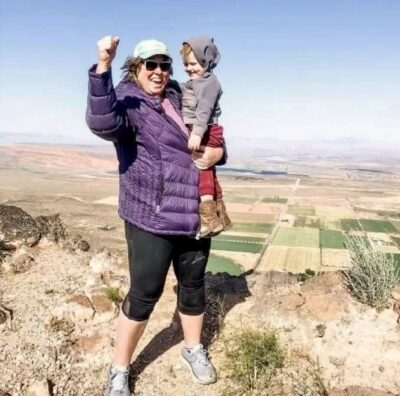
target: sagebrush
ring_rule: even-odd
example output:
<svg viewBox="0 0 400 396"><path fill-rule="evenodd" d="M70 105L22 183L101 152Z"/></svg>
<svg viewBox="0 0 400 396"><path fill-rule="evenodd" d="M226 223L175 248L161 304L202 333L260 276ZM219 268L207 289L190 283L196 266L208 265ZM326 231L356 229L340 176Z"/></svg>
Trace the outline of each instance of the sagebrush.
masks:
<svg viewBox="0 0 400 396"><path fill-rule="evenodd" d="M351 262L351 267L348 271L344 271L343 275L346 283L353 295L360 301L372 307L380 309L387 307L388 305L392 290L399 280L394 258L393 255L378 250L370 240L366 238L352 236L346 238L346 245L349 251Z"/></svg>

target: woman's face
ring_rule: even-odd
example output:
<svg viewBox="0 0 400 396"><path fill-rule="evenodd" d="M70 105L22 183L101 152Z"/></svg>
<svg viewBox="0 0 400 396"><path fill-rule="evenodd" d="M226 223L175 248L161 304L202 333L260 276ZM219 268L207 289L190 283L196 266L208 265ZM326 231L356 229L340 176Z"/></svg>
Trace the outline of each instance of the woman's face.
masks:
<svg viewBox="0 0 400 396"><path fill-rule="evenodd" d="M161 68L165 69L166 65L160 65L159 63L164 63L170 61L169 58L162 55L156 55L152 57L147 59L140 66L137 79L143 90L150 95L155 96L159 96L163 94L167 85L169 81L170 75L170 69L164 72ZM154 69L155 63L158 63L155 68Z"/></svg>

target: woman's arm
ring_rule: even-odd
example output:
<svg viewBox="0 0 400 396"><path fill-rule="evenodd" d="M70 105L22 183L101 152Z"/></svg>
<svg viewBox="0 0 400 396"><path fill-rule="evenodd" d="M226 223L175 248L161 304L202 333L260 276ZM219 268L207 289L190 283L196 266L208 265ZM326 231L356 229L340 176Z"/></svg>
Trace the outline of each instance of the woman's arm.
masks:
<svg viewBox="0 0 400 396"><path fill-rule="evenodd" d="M99 59L98 64L93 66L89 71L89 90L86 117L87 124L94 134L102 138L108 140L115 141L132 131L128 124L124 108L122 104L118 102L112 80L111 69L112 60L114 59L119 41L117 37L108 36L98 41L98 55Z"/></svg>

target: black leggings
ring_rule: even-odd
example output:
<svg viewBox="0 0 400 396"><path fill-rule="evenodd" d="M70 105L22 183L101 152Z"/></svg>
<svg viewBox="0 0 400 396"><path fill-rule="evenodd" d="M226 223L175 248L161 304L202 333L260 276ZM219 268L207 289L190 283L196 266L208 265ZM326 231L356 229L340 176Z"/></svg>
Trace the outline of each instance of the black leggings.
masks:
<svg viewBox="0 0 400 396"><path fill-rule="evenodd" d="M198 315L204 313L205 303L205 297L204 276L210 250L211 240L207 239L197 240L189 237L156 235L142 230L131 224L125 222L125 231L128 249L131 285L122 305L123 312L129 319L140 321L147 320L152 312L163 291L169 266L172 261L175 274L178 281L178 289L177 293L178 309L181 313L189 315Z"/></svg>

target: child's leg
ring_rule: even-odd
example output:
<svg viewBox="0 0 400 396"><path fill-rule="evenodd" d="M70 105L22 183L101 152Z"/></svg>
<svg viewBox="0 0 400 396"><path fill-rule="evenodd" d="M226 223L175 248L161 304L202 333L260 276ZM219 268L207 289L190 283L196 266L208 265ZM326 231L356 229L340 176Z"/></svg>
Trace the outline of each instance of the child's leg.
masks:
<svg viewBox="0 0 400 396"><path fill-rule="evenodd" d="M205 237L214 235L222 231L223 227L218 216L217 208L217 204L214 200L215 191L214 188L214 173L213 168L205 170L201 170L199 173L199 183L200 205L199 209L201 226L200 227L200 236Z"/></svg>
<svg viewBox="0 0 400 396"><path fill-rule="evenodd" d="M229 217L227 213L225 205L222 198L223 198L222 189L219 183L215 172L214 175L214 183L215 197L217 208L218 216L221 223L223 227L223 230L227 230L231 228L232 226L232 222Z"/></svg>
<svg viewBox="0 0 400 396"><path fill-rule="evenodd" d="M219 125L215 124L210 126L209 127L202 140L202 145L213 147L222 147L223 143L223 127Z"/></svg>

